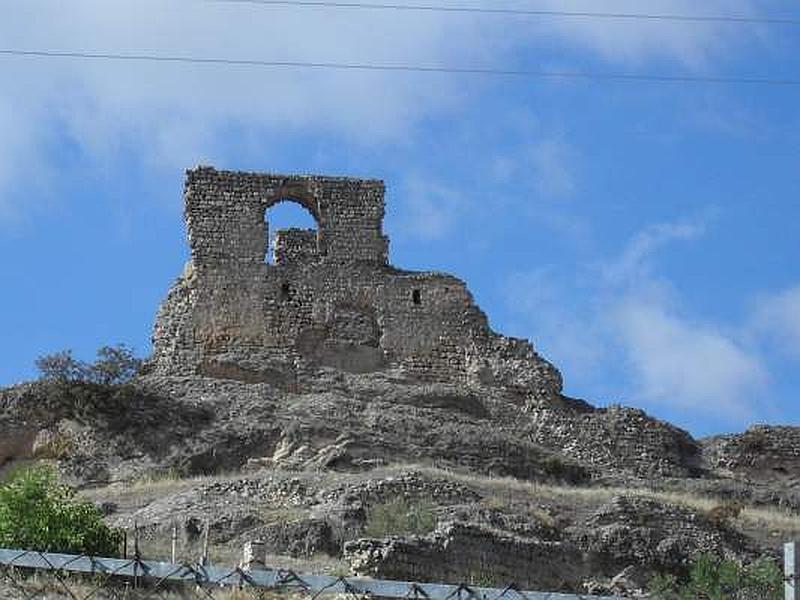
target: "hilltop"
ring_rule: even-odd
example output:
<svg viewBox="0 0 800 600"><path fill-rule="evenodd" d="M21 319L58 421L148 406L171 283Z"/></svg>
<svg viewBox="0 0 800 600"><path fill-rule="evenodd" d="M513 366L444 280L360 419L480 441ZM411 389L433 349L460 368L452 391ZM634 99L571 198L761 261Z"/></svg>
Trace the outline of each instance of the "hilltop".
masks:
<svg viewBox="0 0 800 600"><path fill-rule="evenodd" d="M0 463L8 467L34 458L55 461L64 477L105 510L109 522L127 528L140 524L152 542L148 551L164 556L167 532L178 522L185 552L195 552L205 526L209 528L213 559L235 561L244 541L263 540L273 563L383 577L518 585L529 588L583 591L586 582L606 581L627 568L626 579L636 588L657 572L680 573L696 553L709 551L747 561L762 555L777 556L781 544L800 530L800 428L755 426L740 434L699 439L640 410L621 406L603 408L563 395L561 373L528 342L494 333L464 282L448 274L406 271L389 265L389 240L383 235L383 184L378 180L227 172L201 167L188 172L185 197L191 259L159 310L153 334L153 352L137 376L120 386L79 380L30 382L0 391ZM277 231L272 256L267 256L269 207L286 199L303 205L317 221L318 229Z"/></svg>

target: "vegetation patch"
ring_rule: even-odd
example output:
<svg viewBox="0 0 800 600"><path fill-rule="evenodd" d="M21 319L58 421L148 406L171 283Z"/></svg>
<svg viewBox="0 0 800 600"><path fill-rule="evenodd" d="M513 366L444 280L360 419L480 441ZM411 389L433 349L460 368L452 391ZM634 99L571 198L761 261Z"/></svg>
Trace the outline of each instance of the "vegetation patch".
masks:
<svg viewBox="0 0 800 600"><path fill-rule="evenodd" d="M370 537L377 538L399 535L423 535L431 532L435 529L437 521L433 504L426 502L411 502L404 498L399 497L373 506L368 510L365 530L365 534Z"/></svg>
<svg viewBox="0 0 800 600"><path fill-rule="evenodd" d="M104 346L97 350L97 358L95 362L90 364L74 358L70 349L39 357L35 362L43 380L57 383L80 382L101 385L119 385L127 382L135 376L140 370L142 363L127 346L122 344L115 346Z"/></svg>
<svg viewBox="0 0 800 600"><path fill-rule="evenodd" d="M671 574L657 576L652 581L650 586L653 597L663 600L694 600L702 598L709 600L726 600L742 598L758 598L762 600L781 600L784 596L784 585L782 570L775 561L764 557L748 565L743 565L733 560L721 558L711 554L701 554L694 559L687 577L682 580Z"/></svg>
<svg viewBox="0 0 800 600"><path fill-rule="evenodd" d="M0 547L73 554L83 554L114 557L119 555L122 533L107 526L103 521L101 511L93 504L75 499L75 490L58 482L56 475L52 468L41 466L33 466L18 471L0 485Z"/></svg>

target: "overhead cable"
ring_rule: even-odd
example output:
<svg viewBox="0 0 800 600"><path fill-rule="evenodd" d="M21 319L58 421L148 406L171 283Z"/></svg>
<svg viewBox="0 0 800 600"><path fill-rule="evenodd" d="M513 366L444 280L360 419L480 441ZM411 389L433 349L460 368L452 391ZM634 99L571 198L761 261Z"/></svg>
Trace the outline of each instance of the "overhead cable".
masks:
<svg viewBox="0 0 800 600"><path fill-rule="evenodd" d="M741 15L697 15L677 14L579 11L457 6L448 6L425 4L405 4L339 1L331 0L205 0L215 3L263 5L270 6L381 10L477 14L538 17L579 18L585 19L590 18L620 20L666 21L698 23L763 24L782 25L800 25L800 18L782 17L768 17Z"/></svg>
<svg viewBox="0 0 800 600"><path fill-rule="evenodd" d="M151 54L127 54L100 52L40 50L0 49L0 55L23 57L54 58L141 62L175 63L296 69L308 69L354 71L371 71L496 76L563 79L603 80L688 83L768 85L773 86L800 86L800 79L784 78L707 76L701 75L674 75L553 70L434 66L403 64L389 64L289 61L186 56Z"/></svg>

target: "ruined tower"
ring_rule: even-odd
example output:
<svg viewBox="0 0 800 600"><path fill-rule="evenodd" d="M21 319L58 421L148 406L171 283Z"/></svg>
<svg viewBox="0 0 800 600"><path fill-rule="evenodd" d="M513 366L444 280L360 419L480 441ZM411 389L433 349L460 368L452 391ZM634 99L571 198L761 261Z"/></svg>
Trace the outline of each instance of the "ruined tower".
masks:
<svg viewBox="0 0 800 600"><path fill-rule="evenodd" d="M389 371L411 380L449 382L473 386L502 386L525 396L547 397L560 392L562 379L554 367L535 353L529 342L495 334L462 281L448 274L403 271L388 263L388 238L383 234L384 184L378 180L308 175L287 175L218 171L208 166L187 171L184 198L191 259L163 302L154 328L152 370L167 375L189 374L301 387L326 368L355 373ZM317 223L317 230L290 229L276 232L273 262L266 262L268 230L265 214L269 207L284 200L304 206Z"/></svg>

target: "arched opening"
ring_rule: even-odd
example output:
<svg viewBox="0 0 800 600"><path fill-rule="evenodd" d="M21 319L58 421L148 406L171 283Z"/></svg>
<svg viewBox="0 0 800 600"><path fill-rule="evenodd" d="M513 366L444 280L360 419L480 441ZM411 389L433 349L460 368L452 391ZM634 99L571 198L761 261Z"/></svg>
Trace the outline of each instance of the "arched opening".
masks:
<svg viewBox="0 0 800 600"><path fill-rule="evenodd" d="M265 228L267 235L267 244L265 260L268 264L283 264L310 259L319 254L318 239L318 224L311 212L297 201L291 198L281 198L268 206L265 212Z"/></svg>

